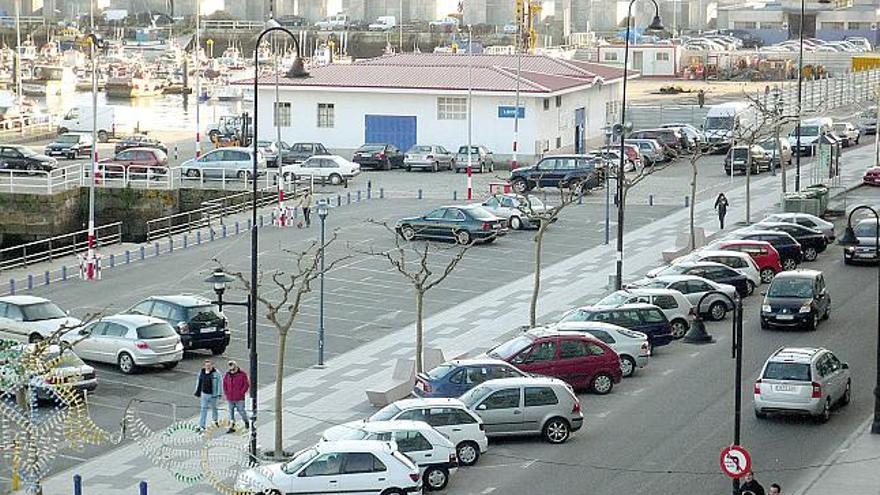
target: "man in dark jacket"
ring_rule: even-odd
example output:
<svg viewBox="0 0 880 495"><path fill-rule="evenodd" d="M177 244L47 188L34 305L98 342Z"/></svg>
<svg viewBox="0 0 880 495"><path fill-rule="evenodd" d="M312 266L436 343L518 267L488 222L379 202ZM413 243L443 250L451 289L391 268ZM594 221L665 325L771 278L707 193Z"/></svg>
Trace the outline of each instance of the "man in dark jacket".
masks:
<svg viewBox="0 0 880 495"><path fill-rule="evenodd" d="M739 493L744 495L748 493L755 495L765 495L765 491L762 485L755 480L753 472L749 471L744 478L745 482L741 485Z"/></svg>
<svg viewBox="0 0 880 495"><path fill-rule="evenodd" d="M213 367L213 363L209 360L206 360L202 369L199 374L194 395L200 398L200 415L199 424L200 428L204 430L206 426L208 410L211 410L214 424L218 423L218 415L217 402L221 394L221 374Z"/></svg>
<svg viewBox="0 0 880 495"><path fill-rule="evenodd" d="M245 408L245 398L250 386L248 375L243 371L239 367L235 361L229 361L227 373L223 376L223 392L227 400L228 406L230 426L226 433L231 433L235 432L235 412L238 410L244 422L245 429L249 429L249 418Z"/></svg>

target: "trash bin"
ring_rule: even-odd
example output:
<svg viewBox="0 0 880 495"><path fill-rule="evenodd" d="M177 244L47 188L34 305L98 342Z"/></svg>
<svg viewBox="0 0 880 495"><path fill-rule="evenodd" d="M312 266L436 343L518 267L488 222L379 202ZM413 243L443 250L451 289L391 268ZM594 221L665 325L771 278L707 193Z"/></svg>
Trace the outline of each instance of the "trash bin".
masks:
<svg viewBox="0 0 880 495"><path fill-rule="evenodd" d="M813 184L815 185L807 186L806 190L814 193L816 198L819 200L819 209L821 215L826 211L828 205L829 195L829 188L823 184Z"/></svg>

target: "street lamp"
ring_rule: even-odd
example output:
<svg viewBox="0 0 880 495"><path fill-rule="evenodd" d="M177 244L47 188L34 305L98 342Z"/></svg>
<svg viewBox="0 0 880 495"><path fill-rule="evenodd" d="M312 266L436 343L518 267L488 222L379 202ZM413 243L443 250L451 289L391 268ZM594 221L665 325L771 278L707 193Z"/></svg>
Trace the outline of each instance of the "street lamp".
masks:
<svg viewBox="0 0 880 495"><path fill-rule="evenodd" d="M250 381L249 392L251 400L251 410L249 418L250 422L249 428L250 436L249 451L252 461L257 461L257 432L256 428L257 404L257 366L258 362L256 332L256 325L252 323L251 315L257 313L252 304L253 299L249 295L247 301L242 302L232 301L224 301L223 296L229 284L235 282L235 278L225 273L221 268L216 268L212 275L203 281L212 285L218 300L211 302L216 305L221 313L224 305L245 307L247 311L247 345L249 352L249 377Z"/></svg>
<svg viewBox="0 0 880 495"><path fill-rule="evenodd" d="M870 206L864 205L855 207L850 213L847 222L847 226L843 235L838 243L849 248L853 248L859 244L859 241L855 234L852 224L852 220L853 216L857 211L864 210L870 211L877 219L877 223L874 227L875 245L874 243L875 255L875 260L878 264L878 294L880 294L880 212ZM871 434L880 434L880 305L878 305L878 315L877 325L878 339L876 355L876 379L874 393L875 398L874 411L874 417L871 429Z"/></svg>
<svg viewBox="0 0 880 495"><path fill-rule="evenodd" d="M320 277L319 318L318 341L318 366L324 366L324 348L325 338L324 315L324 282L325 260L325 221L329 213L329 203L324 198L316 204L316 212L321 221L320 238Z"/></svg>
<svg viewBox="0 0 880 495"><path fill-rule="evenodd" d="M617 258L616 263L616 276L615 285L617 290L622 289L623 253L623 227L624 221L623 188L625 169L624 163L626 158L624 138L626 134L620 133L620 155L617 186L618 192ZM625 129L626 121L626 94L627 86L628 54L632 16L632 8L636 0L630 0L628 7L626 20L627 20L623 69L622 98L620 125ZM655 14L650 25L646 28L645 32L662 32L664 29L660 15L659 6L656 0L651 0L655 8Z"/></svg>
<svg viewBox="0 0 880 495"><path fill-rule="evenodd" d="M99 262L96 247L95 218L95 190L97 170L97 108L98 78L97 49L105 47L103 41L94 33L89 33L86 37L89 43L92 60L92 135L91 168L89 187L89 210L87 240L87 251L82 270L82 275L85 280L96 280L99 276Z"/></svg>

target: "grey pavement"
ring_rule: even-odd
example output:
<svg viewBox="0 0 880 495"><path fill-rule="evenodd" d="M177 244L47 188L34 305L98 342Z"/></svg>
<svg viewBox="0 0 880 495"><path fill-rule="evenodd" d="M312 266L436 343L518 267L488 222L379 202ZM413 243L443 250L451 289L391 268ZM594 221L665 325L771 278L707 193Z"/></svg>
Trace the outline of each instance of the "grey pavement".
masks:
<svg viewBox="0 0 880 495"><path fill-rule="evenodd" d="M870 433L871 418L868 419L824 462L818 466L813 474L807 477L804 484L792 492L796 495L821 495L836 494L859 495L880 495L880 435Z"/></svg>

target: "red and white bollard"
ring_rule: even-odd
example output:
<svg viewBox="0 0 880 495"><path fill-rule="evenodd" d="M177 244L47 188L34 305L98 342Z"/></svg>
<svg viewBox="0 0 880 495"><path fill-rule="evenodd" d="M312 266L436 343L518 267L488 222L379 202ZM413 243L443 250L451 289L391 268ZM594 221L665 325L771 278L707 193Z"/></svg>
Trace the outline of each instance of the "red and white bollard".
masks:
<svg viewBox="0 0 880 495"><path fill-rule="evenodd" d="M472 179L472 167L468 165L467 172L467 198L468 202L473 200Z"/></svg>
<svg viewBox="0 0 880 495"><path fill-rule="evenodd" d="M92 281L101 280L101 275L100 256L94 247L94 238L90 235L90 246L85 255L80 255L80 275L83 280Z"/></svg>
<svg viewBox="0 0 880 495"><path fill-rule="evenodd" d="M293 226L294 222L293 223L294 208L285 206L284 201L284 177L279 177L278 184L278 204L275 209L274 221L274 225L280 227L288 227Z"/></svg>

